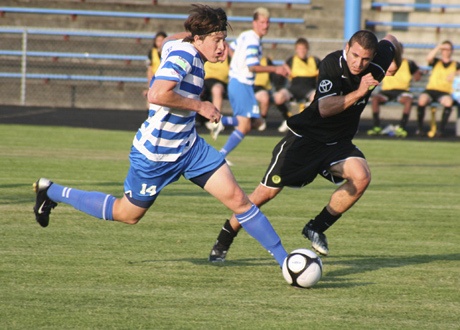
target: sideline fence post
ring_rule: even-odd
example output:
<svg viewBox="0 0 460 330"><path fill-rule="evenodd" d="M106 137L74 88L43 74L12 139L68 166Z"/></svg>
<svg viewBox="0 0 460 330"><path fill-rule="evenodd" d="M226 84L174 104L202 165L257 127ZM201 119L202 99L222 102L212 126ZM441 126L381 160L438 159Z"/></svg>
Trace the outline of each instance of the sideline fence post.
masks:
<svg viewBox="0 0 460 330"><path fill-rule="evenodd" d="M20 104L24 106L26 102L26 84L27 62L27 40L28 36L27 33L27 29L23 29L22 48L22 52L21 73L21 87L20 100Z"/></svg>

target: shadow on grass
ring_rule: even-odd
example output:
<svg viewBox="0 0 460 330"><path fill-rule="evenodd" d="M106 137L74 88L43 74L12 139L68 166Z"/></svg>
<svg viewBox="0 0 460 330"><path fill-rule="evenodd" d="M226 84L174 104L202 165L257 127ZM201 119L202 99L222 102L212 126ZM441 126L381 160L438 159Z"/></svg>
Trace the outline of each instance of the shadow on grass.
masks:
<svg viewBox="0 0 460 330"><path fill-rule="evenodd" d="M262 267L271 266L276 266L276 261L272 258L249 258L234 260L227 260L224 262L210 262L205 258L199 258L201 259L193 258L184 258L180 259L176 259L161 260L159 259L155 260L151 260L133 261L128 264L141 264L145 263L168 262L189 262L195 265L207 265L217 267L237 267L246 266L255 267L264 266Z"/></svg>
<svg viewBox="0 0 460 330"><path fill-rule="evenodd" d="M424 255L402 256L397 257L393 256L343 256L338 258L334 258L326 261L325 265L344 267L337 270L327 271L323 277L322 282L323 286L330 287L336 287L349 286L349 284L339 283L331 285L331 283L345 281L348 276L356 274L361 274L387 268L396 268L414 265L427 264L432 262L445 261L460 261L460 254L441 254L439 255ZM357 286L368 285L363 283L356 283ZM323 282L331 282L326 284Z"/></svg>
<svg viewBox="0 0 460 330"><path fill-rule="evenodd" d="M441 261L460 261L460 254L442 254L438 255L424 255L402 256L398 257L392 256L357 256L353 255L329 258L323 258L323 262L325 266L325 272L322 279L314 288L342 288L372 285L372 282L360 282L352 281L348 278L350 275L361 274L387 268L395 268ZM163 262L189 262L197 265L201 265L217 267L258 267L277 266L272 258L249 258L234 260L228 260L223 263L209 263L206 259L186 258L182 259L156 260L146 260L135 262L129 262L129 264L137 264ZM340 269L329 271L326 269L331 266L340 267Z"/></svg>

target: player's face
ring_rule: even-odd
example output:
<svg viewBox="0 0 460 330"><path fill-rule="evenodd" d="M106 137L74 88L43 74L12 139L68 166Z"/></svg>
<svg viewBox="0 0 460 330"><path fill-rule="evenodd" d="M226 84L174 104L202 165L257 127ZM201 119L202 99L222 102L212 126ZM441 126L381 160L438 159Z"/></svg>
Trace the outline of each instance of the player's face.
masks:
<svg viewBox="0 0 460 330"><path fill-rule="evenodd" d="M448 44L443 44L441 47L441 54L443 58L450 59L452 56L452 47Z"/></svg>
<svg viewBox="0 0 460 330"><path fill-rule="evenodd" d="M227 36L227 31L218 31L220 32L215 32L208 35L202 40L201 39L197 39L194 44L197 49L204 58L208 61L214 63L222 59L225 49L225 39Z"/></svg>
<svg viewBox="0 0 460 330"><path fill-rule="evenodd" d="M268 33L270 22L269 23L269 18L259 15L257 19L258 20L253 21L253 28L256 33L260 37L264 36Z"/></svg>
<svg viewBox="0 0 460 330"><path fill-rule="evenodd" d="M308 49L305 45L301 44L299 44L295 46L295 52L298 57L302 59L306 59L308 53Z"/></svg>
<svg viewBox="0 0 460 330"><path fill-rule="evenodd" d="M368 67L374 56L374 51L365 49L360 45L356 42L354 42L351 47L347 43L346 48L346 58L348 67L350 71L354 76L359 74Z"/></svg>

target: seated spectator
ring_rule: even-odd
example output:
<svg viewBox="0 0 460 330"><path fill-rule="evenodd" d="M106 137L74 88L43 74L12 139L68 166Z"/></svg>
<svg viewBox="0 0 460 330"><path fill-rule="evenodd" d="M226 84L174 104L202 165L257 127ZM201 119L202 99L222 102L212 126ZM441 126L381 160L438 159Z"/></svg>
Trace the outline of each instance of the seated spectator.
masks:
<svg viewBox="0 0 460 330"><path fill-rule="evenodd" d="M259 104L261 118L254 120L252 124L254 129L255 128L260 131L264 131L266 128L266 117L268 116L268 112L270 104L273 103L273 90L277 91L286 85L286 78L280 75L276 75L275 73L264 72L260 72L255 75L254 87L255 97ZM264 66L268 65L272 66L273 62L271 58L263 56L261 59L260 64Z"/></svg>
<svg viewBox="0 0 460 330"><path fill-rule="evenodd" d="M428 65L432 66L432 70L426 88L418 99L417 117L418 128L416 134L420 136L424 135L423 125L426 106L433 102L439 102L444 108L440 125L439 130L431 129L426 135L431 138L443 136L452 108L454 102L451 94L453 93L453 81L456 74L460 73L460 64L452 59L453 45L449 40L445 40L430 51L427 57ZM440 51L440 57L436 56Z"/></svg>
<svg viewBox="0 0 460 330"><path fill-rule="evenodd" d="M217 62L213 63L208 61L204 64L205 75L203 91L200 97L202 101L209 101L213 103L218 110L222 111L223 100L228 98L227 95L227 88L229 76L229 69L230 57L226 55L226 59L221 62ZM197 123L204 124L211 124L208 120L199 114L197 114L196 119Z"/></svg>
<svg viewBox="0 0 460 330"><path fill-rule="evenodd" d="M286 64L290 67L291 71L289 78L289 86L278 91L274 95L274 101L280 111L285 119L278 129L279 132L286 132L288 129L286 121L292 114L290 110L289 101L295 101L304 104L302 110L305 106L305 102L310 102L313 100L315 92L318 73L318 69L320 61L319 58L313 56L309 56L309 42L304 38L298 38L295 44L295 54L286 60Z"/></svg>
<svg viewBox="0 0 460 330"><path fill-rule="evenodd" d="M403 59L400 68L395 72L393 76L388 75L383 79L380 92L376 94L372 97L372 102L373 128L366 133L369 135L379 135L385 132L382 128L380 122L380 105L384 104L391 101L396 101L403 105L403 110L402 117L399 124L392 129L393 136L405 138L408 134L406 129L410 114L414 97L410 90L411 81L419 81L423 75L423 71L419 67L414 61L407 59ZM394 61L388 71L389 72L396 67Z"/></svg>

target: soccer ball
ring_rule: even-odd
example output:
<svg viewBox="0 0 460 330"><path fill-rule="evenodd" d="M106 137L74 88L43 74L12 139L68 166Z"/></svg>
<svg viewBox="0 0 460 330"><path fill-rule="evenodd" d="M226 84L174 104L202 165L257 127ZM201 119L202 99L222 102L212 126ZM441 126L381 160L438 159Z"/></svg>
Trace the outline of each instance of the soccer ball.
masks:
<svg viewBox="0 0 460 330"><path fill-rule="evenodd" d="M290 285L302 288L310 288L316 284L320 279L322 275L322 268L323 268L321 259L312 251L307 249L301 248L293 251L287 256L283 263L282 272L285 279Z"/></svg>

